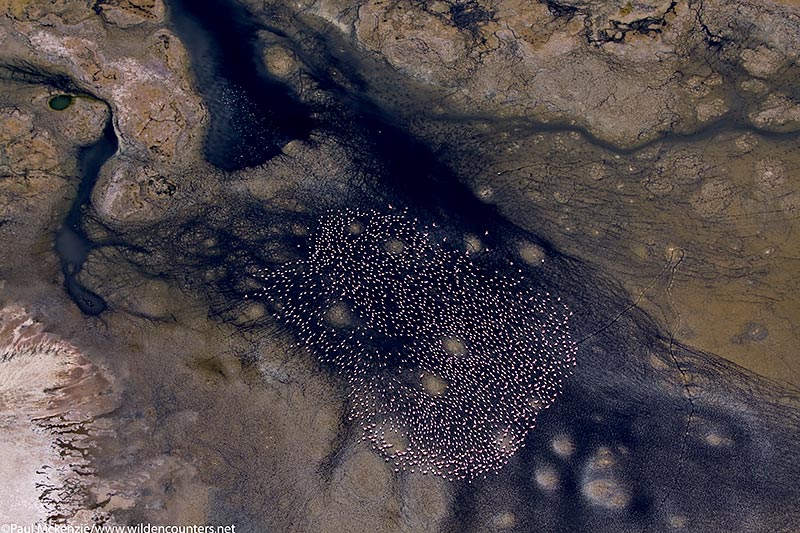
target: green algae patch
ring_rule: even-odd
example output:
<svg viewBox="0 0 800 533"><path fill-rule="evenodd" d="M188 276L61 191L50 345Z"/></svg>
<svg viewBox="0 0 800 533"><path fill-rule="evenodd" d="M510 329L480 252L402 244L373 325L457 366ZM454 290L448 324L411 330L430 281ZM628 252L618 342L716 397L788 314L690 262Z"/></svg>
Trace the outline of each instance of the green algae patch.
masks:
<svg viewBox="0 0 800 533"><path fill-rule="evenodd" d="M73 101L73 97L70 95L63 94L55 96L49 100L49 107L54 110L60 111L65 109L71 105Z"/></svg>

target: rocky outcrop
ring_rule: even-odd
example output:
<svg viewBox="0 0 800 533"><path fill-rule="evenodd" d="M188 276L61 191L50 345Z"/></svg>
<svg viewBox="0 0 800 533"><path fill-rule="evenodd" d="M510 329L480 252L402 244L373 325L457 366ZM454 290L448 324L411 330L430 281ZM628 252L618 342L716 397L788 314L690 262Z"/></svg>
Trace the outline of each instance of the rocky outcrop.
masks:
<svg viewBox="0 0 800 533"><path fill-rule="evenodd" d="M790 12L761 5L679 1L627 2L435 2L429 3L368 1L360 5L351 35L360 45L409 78L439 91L443 101L468 116L477 112L578 125L587 129L592 135L622 147L637 146L668 133L691 132L728 113L730 92L719 83L749 76L780 84L798 57L800 19ZM790 112L791 102L780 100L764 104L768 108L753 115L754 125L771 128L774 115ZM728 34L744 10L755 24L742 35ZM776 127L797 129L791 117Z"/></svg>

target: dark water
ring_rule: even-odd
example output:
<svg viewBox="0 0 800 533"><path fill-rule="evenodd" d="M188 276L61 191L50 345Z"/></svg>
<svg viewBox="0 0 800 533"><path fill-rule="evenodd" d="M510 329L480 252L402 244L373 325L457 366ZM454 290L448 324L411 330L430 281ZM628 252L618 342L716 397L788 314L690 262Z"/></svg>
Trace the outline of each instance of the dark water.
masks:
<svg viewBox="0 0 800 533"><path fill-rule="evenodd" d="M65 279L65 288L70 297L84 314L95 316L101 314L107 307L103 298L82 285L76 278L94 245L87 237L83 229L81 220L90 204L92 191L102 166L117 150L118 144L111 119L109 119L102 136L98 141L80 150L78 158L79 162L78 167L81 180L75 198L66 218L57 233L55 241L55 249L60 258L62 271Z"/></svg>
<svg viewBox="0 0 800 533"><path fill-rule="evenodd" d="M262 69L255 33L260 25L244 9L230 2L169 2L171 21L190 52L199 88L212 114L205 147L205 158L222 169L233 170L260 164L275 156L290 139L305 138L314 127L342 140L342 145L354 147L351 156L367 177L341 198L312 190L301 191L308 213L289 212L255 202L208 208L215 216L200 216L167 234L161 247L174 251L175 276L199 279L211 269L224 273L207 292L214 308L235 312L247 291L239 286L253 268L274 268L307 252L305 240L288 229L295 223L313 228L315 217L329 209L405 209L457 247L464 233L477 234L492 251L475 260L483 269L520 277L559 296L575 314L571 326L581 345L575 375L566 382L564 396L542 415L537 428L528 435L525 448L498 474L470 484L452 484L453 500L448 526L451 531L488 531L488 519L501 510L512 509L517 519L517 531L658 531L672 508L691 517L694 530L708 530L708 524L735 531L744 522L732 511L733 501L759 513L794 496L788 487L798 468L783 462L787 449L791 449L791 432L779 425L780 420L746 393L749 377L722 363L714 355L697 353L679 345L633 304L630 295L597 267L561 253L546 238L511 224L492 206L480 201L442 161L449 158L410 135L399 119L360 95L351 94L320 74L320 85L340 96L341 111L325 120L310 120L311 111ZM84 152L85 175L75 204L57 240L69 292L87 314L102 312L104 301L76 284L73 278L92 246L82 235L79 220L100 164L116 149L113 135ZM248 501L248 488L257 486L249 472L214 496L210 523L230 519L246 531L280 530L282 516L265 515L258 494ZM588 504L586 494L592 475L606 479L589 468L593 453L604 447L617 457L614 478L624 490L625 505L613 510ZM535 486L534 473L541 464L549 464L559 475L560 491L549 497ZM718 397L704 404L688 393L684 371L711 382ZM520 240L541 245L547 260L540 266L521 266L517 251ZM714 450L703 444L704 422L724 433L734 444ZM568 433L577 451L566 459L550 452L553 437ZM647 361L651 355L669 369L659 374ZM219 246L202 250L198 244L212 238ZM347 54L338 53L337 61L347 61ZM763 440L769 440L769 453L765 453ZM285 329L300 338L304 332Z"/></svg>
<svg viewBox="0 0 800 533"><path fill-rule="evenodd" d="M168 5L171 24L188 49L199 90L210 111L210 123L205 140L205 157L215 166L229 171L259 165L281 152L281 147L291 140L306 138L314 123L310 116L310 110L290 96L288 89L281 83L271 78L263 65L256 34L258 28L245 8L232 2L215 1L169 0Z"/></svg>
<svg viewBox="0 0 800 533"><path fill-rule="evenodd" d="M54 110L60 111L65 109L71 105L73 101L73 97L69 95L57 95L49 100L49 106Z"/></svg>

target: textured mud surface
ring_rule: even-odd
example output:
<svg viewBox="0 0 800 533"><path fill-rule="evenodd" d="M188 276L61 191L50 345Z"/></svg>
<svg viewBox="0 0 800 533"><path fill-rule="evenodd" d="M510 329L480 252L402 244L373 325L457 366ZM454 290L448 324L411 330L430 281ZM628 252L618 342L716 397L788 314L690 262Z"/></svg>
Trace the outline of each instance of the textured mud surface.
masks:
<svg viewBox="0 0 800 533"><path fill-rule="evenodd" d="M1 493L0 523L237 524L237 531L795 531L800 520L800 335L798 211L800 207L800 12L795 2L398 1L198 2L196 1L0 2L0 448Z"/></svg>

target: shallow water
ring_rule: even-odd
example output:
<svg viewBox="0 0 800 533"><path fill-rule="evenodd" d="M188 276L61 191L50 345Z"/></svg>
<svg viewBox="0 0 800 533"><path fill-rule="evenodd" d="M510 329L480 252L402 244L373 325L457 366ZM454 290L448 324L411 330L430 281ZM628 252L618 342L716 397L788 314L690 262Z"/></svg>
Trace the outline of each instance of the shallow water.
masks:
<svg viewBox="0 0 800 533"><path fill-rule="evenodd" d="M600 245L585 245L585 235L565 230L557 209L533 196L516 195L503 177L489 181L489 202L479 187L481 176L510 174L491 160L508 143L534 138L569 139L578 150L563 157L543 142L538 165L569 168L600 161L616 169L649 164L648 153L682 145L709 144L723 134L753 132L731 116L695 133L676 135L631 149L618 149L570 126L493 123L490 116L457 125L465 136L454 135L435 147L425 141L426 124L412 133L404 115L396 115L357 92L323 109L315 134L338 136L359 149L349 154L360 170L350 178L331 175L340 192L332 195L326 184L300 184L293 194L301 207L292 210L261 199L232 195L237 208L216 213L213 221L202 216L177 233L162 231L157 239L129 236L137 246L159 248L177 242L172 262L190 270L222 272L202 288L223 320L237 321L253 291L253 268L273 272L312 253L306 235L319 231L318 219L330 210L405 210L426 225L431 236L448 248L459 249L469 235L477 236L484 251L473 259L482 268L519 277L560 297L574 314L570 327L579 344L577 368L564 384L564 394L545 412L517 455L494 476L453 487L443 529L482 531L510 521L514 530L665 530L670 523L690 522L694 529L752 530L755 523L783 523L772 502L795 500L794 491L783 484L796 477L791 436L796 421L790 411L781 413L781 390L711 354L680 343L688 299L676 297L704 261L695 250L678 249L657 261L625 264ZM284 519L261 512L263 501L238 497L235 506L216 498L212 506L214 516L241 516L244 530L276 529L303 520L302 512ZM247 322L248 334L274 330L303 343L312 330L264 317ZM348 452L347 440L360 431L343 418L344 435L322 470L334 476ZM218 113L219 129L230 137L223 144L247 146L250 137L232 135L234 118ZM609 219L607 214L589 211L569 216L572 227ZM400 472L392 478L397 491L414 485L416 473ZM535 246L543 260L526 263L520 250ZM763 134L764 142L791 142L796 134ZM331 357L314 343L309 341L313 361ZM265 108L259 115L268 116L273 103L267 98L247 103ZM730 513L731 492L738 505L748 510L747 516ZM567 177L541 181L557 193ZM536 476L544 468L553 487L543 489ZM233 476L259 495L264 485ZM214 249L198 254L196 242L214 241ZM343 394L352 398L352 384L338 383ZM272 180L268 165L254 179ZM235 483L224 492L229 497L243 489ZM636 215L658 217L662 207ZM636 244L640 237L630 232L623 239ZM565 452L555 445L561 439L570 443ZM346 64L348 55L340 50L336 57ZM266 145L277 146L273 136L267 136ZM757 393L748 393L753 383L760 383ZM257 163L277 157L275 150ZM222 31L223 39L232 33L227 25ZM385 349L397 347L388 340Z"/></svg>
<svg viewBox="0 0 800 533"><path fill-rule="evenodd" d="M285 87L269 76L258 56L260 51L255 33L258 28L244 7L232 2L196 2L175 0L168 3L175 32L185 42L193 60L192 64L200 93L204 96L211 115L211 121L205 139L205 157L219 168L230 171L261 164L280 152L282 146L293 139L305 139L313 125L309 109L291 97Z"/></svg>
<svg viewBox="0 0 800 533"><path fill-rule="evenodd" d="M59 111L66 109L72 102L73 97L69 95L59 95L52 98L49 102L49 106L53 109Z"/></svg>
<svg viewBox="0 0 800 533"><path fill-rule="evenodd" d="M800 249L796 231L797 132L769 133L743 123L749 97L725 86L731 112L704 127L623 148L572 124L458 113L315 18L278 5L248 9L229 2L199 3L169 2L170 26L188 48L195 85L210 115L201 157L190 165L146 165L173 185L162 215L133 222L106 219L90 202L102 165L123 146L109 122L101 139L78 153L80 181L52 243L71 306L52 295L53 272L36 273L35 304L56 326L118 375L123 399L93 443L92 468L100 480L89 503L102 519L126 523L235 523L238 531L788 531L797 520L798 430L795 269ZM551 383L524 369L532 359L569 362L574 347L577 366ZM295 60L293 75L271 74L262 56L276 45ZM480 466L495 451L488 472L452 468L453 461ZM547 390L521 407L519 393L532 387ZM556 297L570 319L550 320ZM503 354L508 364L492 364L491 353ZM484 364L469 363L473 354L490 357ZM132 181L125 186L146 190L146 180ZM472 463L461 452L473 447Z"/></svg>
<svg viewBox="0 0 800 533"><path fill-rule="evenodd" d="M86 236L81 220L90 205L90 197L102 166L117 151L118 143L110 120L101 138L93 144L82 149L78 156L78 169L80 176L80 181L75 198L62 225L56 233L54 248L60 259L67 292L78 307L87 315L99 315L107 308L103 298L85 287L76 279L95 244Z"/></svg>

